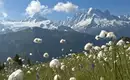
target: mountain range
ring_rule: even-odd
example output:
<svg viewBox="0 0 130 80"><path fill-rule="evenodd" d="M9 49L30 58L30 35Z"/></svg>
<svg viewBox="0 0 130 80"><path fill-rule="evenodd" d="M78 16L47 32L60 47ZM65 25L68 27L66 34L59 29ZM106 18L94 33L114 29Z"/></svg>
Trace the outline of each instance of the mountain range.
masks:
<svg viewBox="0 0 130 80"><path fill-rule="evenodd" d="M130 21L130 15L124 15L116 16L111 14L108 10L102 11L98 9L92 8L87 9L89 10L81 10L75 13L76 14L72 17L67 18L65 21L53 22L55 21L50 20L39 14L38 13L33 16L34 17L29 17L23 20L19 21L6 20L0 21L0 31L1 35L3 32L4 34L10 32L14 32L25 29L31 27L40 27L44 29L48 29L55 30L53 29L66 31L69 30L74 30L83 33L87 33L91 35L95 35L101 31L102 30L112 31L116 33L120 36L128 36L130 35L127 35L129 33ZM126 30L125 33L126 35L125 35L124 35L124 31L121 30ZM121 33L121 34L119 33L120 31Z"/></svg>
<svg viewBox="0 0 130 80"><path fill-rule="evenodd" d="M104 43L105 41L106 40L96 41L95 39L95 35L100 34L98 33L102 30L105 30L114 32L117 36L118 38L124 36L130 37L129 33L130 27L130 17L129 15L125 15L117 16L111 14L108 10L104 11L102 11L98 9L92 8L87 9L89 10L81 10L75 13L76 14L72 17L67 18L65 21L53 22L55 21L50 20L39 14L38 13L33 16L34 17L29 17L25 19L20 21L8 20L1 20L0 23L0 61L4 61L9 56L14 56L15 54L19 54L23 56L27 56L31 58L33 60L44 60L42 59L42 55L44 52L48 52L50 54L50 58L60 56L64 54L70 53L70 49L72 49L74 53L75 52L82 52L83 50L84 45L88 42L91 42L95 44L96 45L100 45ZM33 39L37 37L43 39L43 43L41 44L37 44L33 43ZM67 43L63 44L60 44L59 42L62 38L67 40ZM29 56L29 53L33 53L33 56ZM64 48L64 51L61 51L62 48Z"/></svg>
<svg viewBox="0 0 130 80"><path fill-rule="evenodd" d="M44 29L37 27L33 27L35 28L30 28L23 30L15 32L12 32L0 35L0 61L6 60L7 57L10 56L12 57L16 55L14 54L19 54L21 56L25 58L25 56L30 58L32 60L37 61L35 60L40 60L40 61L44 59L43 56L44 53L47 52L48 52L50 57L48 58L51 59L52 57L56 57L55 58L59 56L65 55L70 53L81 52L82 52L86 43L91 42L95 44L96 45L100 45L104 43L102 40L100 41L95 40L95 37L91 35L77 32L75 31L67 31L69 32L64 31L52 30ZM41 38L43 42L41 44L37 44L32 41L36 38ZM63 44L61 44L60 41L61 39L65 39L67 41ZM31 56L28 54L32 53L33 55ZM63 49L65 50L62 50ZM71 50L73 51L70 51Z"/></svg>

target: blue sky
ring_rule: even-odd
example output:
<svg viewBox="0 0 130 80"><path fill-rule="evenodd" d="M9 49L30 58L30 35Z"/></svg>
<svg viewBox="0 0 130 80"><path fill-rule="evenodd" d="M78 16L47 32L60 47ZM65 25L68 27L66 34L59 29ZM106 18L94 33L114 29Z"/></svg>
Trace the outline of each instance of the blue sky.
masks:
<svg viewBox="0 0 130 80"><path fill-rule="evenodd" d="M99 9L104 10L108 9L111 13L117 15L126 14L130 14L130 0L39 0L41 6L43 6L45 7L40 9L40 10L34 12L38 12L42 11L43 13L45 12L44 9L49 10L49 12L43 15L45 16L49 18L49 19L56 20L60 20L64 19L68 16L69 16L73 15L76 10L85 9L87 9L91 7ZM2 16L1 15L4 13L2 12L6 13L7 15L3 16L10 19L22 19L26 16L28 16L33 15L34 13L32 15L32 10L31 12L30 9L34 9L30 7L30 8L28 8L28 13L29 12L28 14L26 9L30 6L28 5L32 5L31 4L32 0L0 0L0 13L1 11L0 16L0 17L4 17ZM57 4L60 2L64 3L61 5L64 6L64 4L67 4L67 2L71 3L69 7L70 8L72 8L68 11L67 8L68 9L68 7L66 7L67 9L63 10L64 9L57 9L58 8L60 7ZM56 5L56 9L55 9L54 8ZM37 0L36 0L34 1L39 1Z"/></svg>

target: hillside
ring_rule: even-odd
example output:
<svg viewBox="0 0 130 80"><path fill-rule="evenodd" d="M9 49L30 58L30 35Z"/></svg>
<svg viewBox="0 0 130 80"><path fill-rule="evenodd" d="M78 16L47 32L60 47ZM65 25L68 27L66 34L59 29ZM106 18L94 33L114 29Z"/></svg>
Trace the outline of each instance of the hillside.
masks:
<svg viewBox="0 0 130 80"><path fill-rule="evenodd" d="M92 36L87 34L81 33L74 31L62 31L52 30L44 29L36 27L34 28L29 28L21 31L9 33L1 35L0 36L0 59L1 61L6 60L7 57L10 56L14 56L15 54L19 54L24 57L25 56L27 56L34 60L43 60L42 55L44 54L42 53L48 52L50 54L50 58L55 57L57 57L70 52L70 49L74 50L71 52L82 52L83 50L84 44L88 42L89 41L93 42L95 44L99 45L103 43L103 41L97 41L95 40L95 36ZM33 42L34 38L41 38L43 41L44 42L40 44L36 44ZM60 40L63 39L67 40L65 44L60 44ZM34 54L31 56L29 56L29 52L30 53ZM61 51L62 48L64 48L64 52Z"/></svg>

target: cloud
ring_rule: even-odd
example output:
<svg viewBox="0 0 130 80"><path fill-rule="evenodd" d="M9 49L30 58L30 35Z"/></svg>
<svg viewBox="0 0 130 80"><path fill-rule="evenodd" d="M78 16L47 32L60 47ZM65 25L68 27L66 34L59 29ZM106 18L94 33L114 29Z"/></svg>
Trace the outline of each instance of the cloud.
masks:
<svg viewBox="0 0 130 80"><path fill-rule="evenodd" d="M5 12L0 12L0 18L4 18L8 17L8 14Z"/></svg>
<svg viewBox="0 0 130 80"><path fill-rule="evenodd" d="M50 11L52 10L48 9L48 6L42 5L41 4L39 1L40 0L35 0L31 1L31 2L26 9L26 14L29 14L27 15L32 16L37 13L41 12L45 14L52 12Z"/></svg>
<svg viewBox="0 0 130 80"><path fill-rule="evenodd" d="M68 13L76 10L77 8L78 10L78 6L73 4L70 2L62 3L64 2L59 2L54 6L53 10L60 12L64 12Z"/></svg>
<svg viewBox="0 0 130 80"><path fill-rule="evenodd" d="M8 17L8 14L4 12L2 12L2 14L4 18Z"/></svg>
<svg viewBox="0 0 130 80"><path fill-rule="evenodd" d="M46 6L42 5L41 11L40 14L45 15L52 12L52 9L48 8L48 6Z"/></svg>

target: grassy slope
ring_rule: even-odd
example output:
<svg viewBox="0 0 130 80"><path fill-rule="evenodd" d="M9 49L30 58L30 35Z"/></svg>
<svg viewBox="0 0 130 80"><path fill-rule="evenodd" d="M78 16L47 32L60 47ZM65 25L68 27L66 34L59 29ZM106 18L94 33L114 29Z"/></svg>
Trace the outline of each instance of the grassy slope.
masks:
<svg viewBox="0 0 130 80"><path fill-rule="evenodd" d="M127 49L122 47L113 46L112 50L107 49L107 51L104 51L104 49L102 49L104 55L100 59L97 57L97 53L100 51L94 51L90 53L86 56L86 55L82 53L78 54L73 54L69 57L62 59L60 59L60 62L63 62L66 66L65 70L57 69L52 70L54 69L49 68L49 63L44 63L45 66L41 66L44 64L38 64L30 67L30 68L23 69L25 74L24 79L25 80L36 80L36 68L38 67L40 69L39 72L41 80L53 80L53 78L55 74L59 74L61 76L61 80L69 80L69 78L74 76L78 80L88 80L86 79L93 80L100 80L101 77L105 79L101 79L103 80L130 80L130 67L130 52L125 50ZM26 72L32 68L35 70L31 71L31 74L27 74ZM0 80L3 80L3 77L0 76ZM75 68L75 71L72 71L72 68Z"/></svg>

